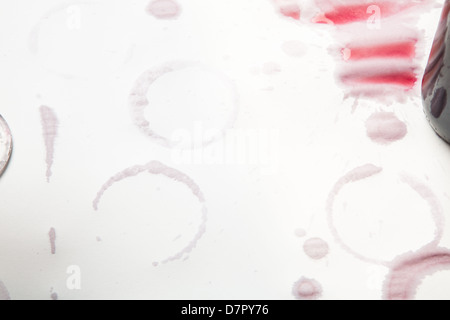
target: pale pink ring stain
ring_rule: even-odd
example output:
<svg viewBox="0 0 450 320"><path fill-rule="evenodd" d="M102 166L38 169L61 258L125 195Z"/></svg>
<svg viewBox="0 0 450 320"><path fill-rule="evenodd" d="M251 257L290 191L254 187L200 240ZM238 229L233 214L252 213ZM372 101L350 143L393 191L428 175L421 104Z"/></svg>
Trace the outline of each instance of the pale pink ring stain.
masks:
<svg viewBox="0 0 450 320"><path fill-rule="evenodd" d="M151 85L159 78L170 73L179 71L189 67L195 67L204 68L201 64L193 62L172 62L144 72L136 81L129 98L129 106L134 124L147 136L159 144L165 147L172 148L176 147L178 143L155 132L151 127L150 123L145 117L144 111L150 105L146 95ZM218 134L203 142L202 146L206 146L222 138L225 134L227 129L231 128L237 119L238 101L238 96L236 87L227 77L217 72L214 73L233 90L233 109L225 124Z"/></svg>
<svg viewBox="0 0 450 320"><path fill-rule="evenodd" d="M333 208L335 199L343 188L348 184L366 179L381 173L383 169L370 164L366 164L350 171L337 181L328 197L326 208L328 224L331 231L334 237L341 246L348 252L360 260L373 263L385 265L389 265L390 261L386 261L370 258L354 250L343 241L339 233L334 225L333 214ZM430 243L426 244L423 248L431 246L437 246L443 235L443 212L438 200L432 191L425 185L409 175L401 174L400 176L400 180L409 186L425 200L429 205L432 217L436 224L435 236Z"/></svg>
<svg viewBox="0 0 450 320"><path fill-rule="evenodd" d="M391 300L411 300L415 297L417 289L421 282L427 275L431 275L437 271L448 270L450 269L450 252L448 249L438 248L433 248L435 249L423 250L416 253L403 255L393 261L390 273L387 276L384 283L384 299Z"/></svg>
<svg viewBox="0 0 450 320"><path fill-rule="evenodd" d="M161 261L162 264L181 259L185 255L189 254L194 249L206 230L207 214L207 209L205 203L205 199L198 185L188 176L180 171L169 167L158 161L152 161L145 165L137 165L126 169L110 178L102 187L97 194L97 195L93 202L93 206L95 210L98 210L99 203L104 193L114 184L122 180L139 174L145 172L155 175L161 174L168 178L187 186L202 205L202 210L201 223L196 234L190 242L181 250L175 254ZM159 263L155 261L154 266L158 265Z"/></svg>

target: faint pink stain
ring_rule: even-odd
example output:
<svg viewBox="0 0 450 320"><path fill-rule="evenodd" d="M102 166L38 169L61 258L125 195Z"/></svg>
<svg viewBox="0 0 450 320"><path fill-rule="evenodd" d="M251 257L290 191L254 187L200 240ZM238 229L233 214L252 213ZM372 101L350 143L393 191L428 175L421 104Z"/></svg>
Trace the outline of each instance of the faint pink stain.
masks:
<svg viewBox="0 0 450 320"><path fill-rule="evenodd" d="M304 251L307 256L315 260L319 260L323 258L328 255L329 251L329 247L327 243L323 239L317 238L313 238L306 240L303 246Z"/></svg>
<svg viewBox="0 0 450 320"><path fill-rule="evenodd" d="M50 243L51 247L51 253L54 254L56 253L56 230L53 228L51 228L48 234L49 236Z"/></svg>
<svg viewBox="0 0 450 320"><path fill-rule="evenodd" d="M6 287L2 281L0 281L0 300L11 300L10 294L9 293Z"/></svg>
<svg viewBox="0 0 450 320"><path fill-rule="evenodd" d="M147 13L159 19L174 19L178 17L181 13L181 9L179 5L176 1L172 0L155 0L150 2L146 9Z"/></svg>
<svg viewBox="0 0 450 320"><path fill-rule="evenodd" d="M366 126L367 136L374 142L380 144L386 145L391 143L402 139L406 136L407 132L407 128L406 124L398 119L394 113L390 112L378 112L373 114L368 118L366 122Z"/></svg>
<svg viewBox="0 0 450 320"><path fill-rule="evenodd" d="M205 199L198 185L188 176L180 171L169 167L158 161L152 161L145 165L139 165L126 169L109 179L101 188L93 202L94 209L97 210L101 199L104 193L114 184L122 180L139 174L145 172L155 175L161 174L175 181L183 184L190 189L192 193L202 205L202 212L201 223L196 234L190 242L181 250L177 253L159 262L154 262L152 266L156 266L161 262L162 264L177 260L182 259L184 255L189 254L195 247L206 231L207 213L207 209L205 203Z"/></svg>
<svg viewBox="0 0 450 320"><path fill-rule="evenodd" d="M283 16L294 19L295 20L300 20L301 16L301 9L297 1L298 0L272 0L277 7L279 11Z"/></svg>
<svg viewBox="0 0 450 320"><path fill-rule="evenodd" d="M51 168L52 168L54 157L54 150L55 142L58 132L59 121L54 111L50 108L46 106L41 106L40 109L41 121L43 133L44 140L46 149L46 159L47 169L46 173L47 181L48 183L52 174Z"/></svg>
<svg viewBox="0 0 450 320"><path fill-rule="evenodd" d="M292 292L295 298L299 300L316 300L320 298L322 294L322 288L320 284L315 280L302 277L301 279L294 283L293 287Z"/></svg>

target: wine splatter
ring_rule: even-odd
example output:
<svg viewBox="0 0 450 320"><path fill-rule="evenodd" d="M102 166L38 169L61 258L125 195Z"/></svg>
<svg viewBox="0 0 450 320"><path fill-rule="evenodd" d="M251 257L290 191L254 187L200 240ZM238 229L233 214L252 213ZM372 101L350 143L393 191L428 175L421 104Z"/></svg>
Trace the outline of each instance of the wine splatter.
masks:
<svg viewBox="0 0 450 320"><path fill-rule="evenodd" d="M342 248L357 258L363 261L386 265L390 262L372 258L371 258L360 253L351 248L351 246L345 243L342 239L334 224L334 215L333 217L334 203L336 198L343 188L348 184L366 179L381 173L384 169L370 164L366 164L350 171L337 181L328 197L326 206L328 225L333 235ZM421 198L427 202L430 208L430 212L436 226L434 237L431 241L423 246L423 248L437 245L442 237L443 233L443 213L442 208L436 196L427 186L416 179L406 174L400 174L400 181L407 185L418 194Z"/></svg>
<svg viewBox="0 0 450 320"><path fill-rule="evenodd" d="M449 270L450 268L450 250L441 248L433 248L420 251L416 253L408 253L395 259L392 263L390 272L386 278L384 285L384 299L391 300L411 300L415 297L417 289L421 282L427 275L431 275L438 271Z"/></svg>
<svg viewBox="0 0 450 320"><path fill-rule="evenodd" d="M202 210L201 223L196 234L190 242L185 247L175 254L159 262L163 264L173 261L181 259L195 248L198 242L202 237L206 230L207 214L207 210L203 194L198 185L189 177L183 173L175 169L169 167L158 161L153 161L145 165L138 165L127 169L115 175L111 178L102 186L93 202L93 208L97 211L101 199L104 193L114 184L122 180L142 173L147 172L153 175L163 175L170 179L183 184L190 189L192 193L202 205Z"/></svg>
<svg viewBox="0 0 450 320"><path fill-rule="evenodd" d="M420 67L417 61L417 47L423 37L415 27L419 14L427 8L431 8L432 2L428 0L420 1L400 1L386 0L372 1L368 3L361 0L353 0L344 4L340 1L324 0L315 0L316 6L322 12L312 19L313 23L334 25L335 36L343 46L335 49L340 57L338 61L337 75L338 81L343 86L347 96L377 98L383 100L394 97L398 100L403 100L406 93L412 93L418 81L418 71Z"/></svg>
<svg viewBox="0 0 450 320"><path fill-rule="evenodd" d="M301 279L294 283L293 287L292 292L295 298L299 300L316 300L320 298L322 294L322 287L316 280L303 277Z"/></svg>
<svg viewBox="0 0 450 320"><path fill-rule="evenodd" d="M379 144L386 145L402 139L406 136L407 132L406 124L399 120L394 113L390 112L378 112L373 114L368 118L366 122L366 126L367 136L373 141Z"/></svg>
<svg viewBox="0 0 450 320"><path fill-rule="evenodd" d="M53 256L56 252L56 230L53 228L51 228L48 234L49 236L50 243L51 249L51 254L53 254Z"/></svg>
<svg viewBox="0 0 450 320"><path fill-rule="evenodd" d="M9 292L6 287L2 281L0 281L0 300L11 300L11 298Z"/></svg>
<svg viewBox="0 0 450 320"><path fill-rule="evenodd" d="M55 293L51 293L51 300L55 301L58 300L58 294L54 292Z"/></svg>
<svg viewBox="0 0 450 320"><path fill-rule="evenodd" d="M54 150L55 142L58 132L59 121L54 111L50 108L46 106L41 106L40 109L41 121L43 133L44 140L46 149L46 159L47 169L46 173L47 181L48 183L52 174L52 167L54 159Z"/></svg>
<svg viewBox="0 0 450 320"><path fill-rule="evenodd" d="M303 249L306 255L315 260L319 260L327 256L329 252L329 247L327 243L323 239L317 238L311 238L304 242Z"/></svg>
<svg viewBox="0 0 450 320"><path fill-rule="evenodd" d="M159 19L175 19L180 15L181 11L180 5L176 1L172 0L154 0L148 5L146 9L147 13Z"/></svg>
<svg viewBox="0 0 450 320"><path fill-rule="evenodd" d="M150 87L156 80L165 75L174 72L193 67L198 68L204 68L203 66L196 63L186 62L172 62L144 72L136 81L129 98L129 106L134 124L146 135L154 141L165 147L171 148L176 147L179 143L161 135L154 131L151 127L150 122L145 119L145 109L150 106L146 95ZM233 109L222 129L223 130L218 130L218 133L205 141L199 142L204 146L208 145L223 137L228 129L232 127L237 118L238 98L236 87L228 78L216 72L215 73L230 90L232 93Z"/></svg>
<svg viewBox="0 0 450 320"><path fill-rule="evenodd" d="M273 0L273 2L278 9L280 14L285 17L290 18L296 20L300 20L301 16L301 10L300 5L299 5L297 0Z"/></svg>

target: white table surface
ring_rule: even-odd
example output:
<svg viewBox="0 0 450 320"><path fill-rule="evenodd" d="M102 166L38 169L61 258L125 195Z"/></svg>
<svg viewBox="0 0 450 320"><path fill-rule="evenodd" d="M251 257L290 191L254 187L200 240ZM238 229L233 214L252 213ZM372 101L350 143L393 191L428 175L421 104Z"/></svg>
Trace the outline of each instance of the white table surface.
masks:
<svg viewBox="0 0 450 320"><path fill-rule="evenodd" d="M386 299L386 282L398 256L424 249L450 248L450 147L438 138L425 120L420 97L420 78L427 61L443 1L432 1L432 9L413 11L418 21L404 22L419 34L415 61L419 78L414 89L373 97L354 98L335 76L343 63L335 52L344 34L334 26L311 23L307 18L317 7L313 1L299 1L306 14L298 21L279 15L276 4L268 0L178 0L181 11L174 19L159 19L145 11L150 0L40 1L0 1L0 112L11 128L15 149L0 182L0 298L20 299L297 299L299 280L311 279L320 289L314 299ZM376 112L392 113L407 130L399 140L381 144L367 136L367 120ZM444 260L429 276L420 278L414 299L448 299L450 295L450 273ZM130 107L140 91L149 103L140 111L150 125L136 125L138 108ZM197 137L209 135L215 129L211 142L202 144ZM191 137L196 149L183 148ZM94 203L102 186L107 187ZM140 78L154 83L137 83Z"/></svg>

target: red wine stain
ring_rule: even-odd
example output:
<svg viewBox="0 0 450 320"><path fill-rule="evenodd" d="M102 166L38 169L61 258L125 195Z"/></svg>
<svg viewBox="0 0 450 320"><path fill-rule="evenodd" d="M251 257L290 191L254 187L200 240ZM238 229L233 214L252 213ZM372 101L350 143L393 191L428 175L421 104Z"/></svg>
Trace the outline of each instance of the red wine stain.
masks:
<svg viewBox="0 0 450 320"><path fill-rule="evenodd" d="M11 300L10 294L9 293L6 287L2 281L0 281L0 300Z"/></svg>
<svg viewBox="0 0 450 320"><path fill-rule="evenodd" d="M391 43L368 46L353 46L349 45L341 51L344 60L349 61L347 60L355 61L364 59L377 58L395 58L414 59L416 52L416 47L417 39L414 39L395 43Z"/></svg>
<svg viewBox="0 0 450 320"><path fill-rule="evenodd" d="M313 238L306 240L303 246L304 251L306 255L312 259L317 260L319 260L327 256L329 252L329 247L327 243L323 239L317 238Z"/></svg>
<svg viewBox="0 0 450 320"><path fill-rule="evenodd" d="M54 159L54 148L55 142L58 132L59 121L54 111L50 108L46 106L41 106L40 109L41 121L43 133L44 140L46 149L46 159L47 169L46 173L47 181L48 183L53 172L51 171Z"/></svg>
<svg viewBox="0 0 450 320"><path fill-rule="evenodd" d="M48 234L49 236L50 243L51 247L51 253L54 255L56 252L56 230L53 228L51 228Z"/></svg>
<svg viewBox="0 0 450 320"><path fill-rule="evenodd" d="M334 6L327 5L328 8L323 12L313 18L312 22L324 24L343 25L363 21L367 21L373 12L370 8L375 7L379 10L380 18L384 19L397 14L401 13L406 10L419 4L415 2L395 1L388 1L372 1L368 3L357 3L348 5L344 5L337 0L338 4ZM324 5L320 3L324 1L317 1L320 6L324 7Z"/></svg>
<svg viewBox="0 0 450 320"><path fill-rule="evenodd" d="M387 300L413 300L417 292L417 288L426 276L434 274L436 272L450 269L450 250L441 248L430 249L432 248L413 253L408 253L397 258L393 261L390 271L385 280L384 287L383 298Z"/></svg>
<svg viewBox="0 0 450 320"><path fill-rule="evenodd" d="M406 124L399 120L394 113L390 112L378 112L373 114L368 118L366 122L366 126L367 136L373 141L379 144L385 145L402 139L406 136L407 132Z"/></svg>
<svg viewBox="0 0 450 320"><path fill-rule="evenodd" d="M367 69L367 73L355 72L343 74L340 76L341 80L344 84L353 85L362 85L366 84L381 85L392 85L400 87L406 89L412 89L417 81L417 76L413 70L396 71L384 70L371 69Z"/></svg>
<svg viewBox="0 0 450 320"><path fill-rule="evenodd" d="M146 9L147 13L159 19L175 19L181 14L181 9L179 5L176 1L172 0L154 0L148 5Z"/></svg>
<svg viewBox="0 0 450 320"><path fill-rule="evenodd" d="M162 175L177 182L181 183L190 189L192 193L202 205L202 210L201 223L196 234L186 246L178 252L160 262L154 262L153 265L161 263L162 264L181 259L195 248L198 242L202 237L206 230L207 214L207 210L203 194L198 185L188 176L180 171L169 167L158 161L152 161L145 165L138 165L127 169L115 175L111 178L102 186L93 202L93 208L97 211L101 199L103 195L113 184L130 177L146 172L155 175Z"/></svg>
<svg viewBox="0 0 450 320"><path fill-rule="evenodd" d="M292 292L295 298L299 300L316 300L320 298L322 294L322 287L316 280L303 277L301 279L294 283L293 287Z"/></svg>
<svg viewBox="0 0 450 320"><path fill-rule="evenodd" d="M334 237L344 250L363 261L379 264L389 264L389 262L374 259L367 257L360 253L355 251L348 245L342 239L334 224L333 213L334 201L343 188L348 184L366 179L381 173L383 169L371 164L366 164L350 171L338 180L335 184L328 197L326 206L328 225ZM406 184L418 194L423 200L427 202L430 208L430 212L436 226L435 234L434 238L429 243L425 244L423 248L437 245L442 237L443 233L443 210L436 196L432 191L432 190L412 176L405 174L400 174L400 181Z"/></svg>

